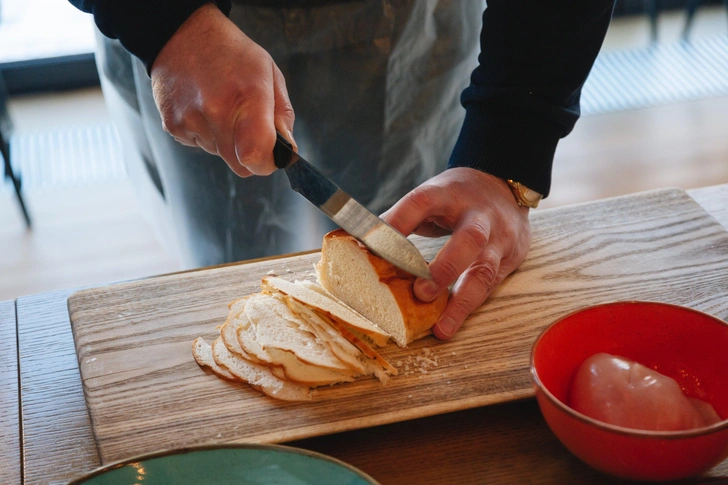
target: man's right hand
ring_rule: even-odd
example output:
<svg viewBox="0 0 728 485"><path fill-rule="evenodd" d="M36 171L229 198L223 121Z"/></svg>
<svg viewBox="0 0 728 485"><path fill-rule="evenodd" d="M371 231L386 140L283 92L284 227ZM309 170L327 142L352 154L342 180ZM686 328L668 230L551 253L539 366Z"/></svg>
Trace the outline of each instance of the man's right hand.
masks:
<svg viewBox="0 0 728 485"><path fill-rule="evenodd" d="M268 53L244 34L214 5L214 4L209 3L195 11L181 26L160 51L151 69L152 86L155 101L161 115L164 129L182 144L199 147L210 153L221 156L234 172L243 178L252 175L267 175L275 171L273 152L276 139L276 129L292 140L294 114L282 74Z"/></svg>

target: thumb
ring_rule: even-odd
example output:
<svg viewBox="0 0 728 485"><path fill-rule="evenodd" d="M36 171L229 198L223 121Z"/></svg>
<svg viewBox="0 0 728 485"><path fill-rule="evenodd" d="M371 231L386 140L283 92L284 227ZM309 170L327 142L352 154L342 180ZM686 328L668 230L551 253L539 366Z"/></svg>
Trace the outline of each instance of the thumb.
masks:
<svg viewBox="0 0 728 485"><path fill-rule="evenodd" d="M274 110L274 123L277 130L293 145L294 151L298 152L298 146L292 134L295 117L295 114L289 98L284 77L279 68L274 63L273 68Z"/></svg>
<svg viewBox="0 0 728 485"><path fill-rule="evenodd" d="M413 288L416 297L419 301L427 303L434 301L441 291L439 286L433 281L420 278L417 278L414 283Z"/></svg>

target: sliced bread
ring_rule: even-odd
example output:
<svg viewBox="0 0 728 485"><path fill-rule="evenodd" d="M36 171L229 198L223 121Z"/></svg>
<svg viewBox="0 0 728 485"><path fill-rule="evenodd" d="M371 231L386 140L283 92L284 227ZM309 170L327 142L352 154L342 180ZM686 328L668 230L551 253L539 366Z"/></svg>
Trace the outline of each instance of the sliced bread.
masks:
<svg viewBox="0 0 728 485"><path fill-rule="evenodd" d="M321 259L316 266L318 281L323 288L365 317L387 332L399 346L404 347L409 343L428 334L446 306L449 294L445 289L434 301L427 303L421 302L415 297L413 288L415 277L370 252L365 246L343 230L339 229L328 233L323 240Z"/></svg>
<svg viewBox="0 0 728 485"><path fill-rule="evenodd" d="M261 318L261 312L254 307L259 304L275 304L270 295L252 295L246 308L231 324L235 326L237 342L245 353L253 357L253 363L257 362L272 368L274 375L313 387L354 380L355 372L332 356L330 352L288 322L278 317L275 313L267 312ZM334 363L338 368L325 367L303 360L291 349L295 349L300 354L312 359L321 358L320 362L329 364ZM282 370L283 376L275 371L279 366ZM248 311L254 312L254 318L250 318Z"/></svg>
<svg viewBox="0 0 728 485"><path fill-rule="evenodd" d="M360 334L369 339L375 344L381 347L386 346L390 337L388 333L367 319L330 293L325 291L317 291L307 284L301 283L294 283L275 277L267 277L262 280L261 288L271 291L279 291L314 309L340 324L356 334Z"/></svg>
<svg viewBox="0 0 728 485"><path fill-rule="evenodd" d="M255 364L235 355L229 351L219 337L212 345L212 355L215 362L220 366L225 368L233 375L243 381L247 382L253 387L274 398L289 401L306 401L311 399L311 394L308 386L277 378L267 367Z"/></svg>
<svg viewBox="0 0 728 485"><path fill-rule="evenodd" d="M192 349L193 356L198 365L204 368L209 368L212 372L218 376L231 381L238 381L240 380L225 368L218 365L213 358L211 345L201 337L198 337L192 344Z"/></svg>

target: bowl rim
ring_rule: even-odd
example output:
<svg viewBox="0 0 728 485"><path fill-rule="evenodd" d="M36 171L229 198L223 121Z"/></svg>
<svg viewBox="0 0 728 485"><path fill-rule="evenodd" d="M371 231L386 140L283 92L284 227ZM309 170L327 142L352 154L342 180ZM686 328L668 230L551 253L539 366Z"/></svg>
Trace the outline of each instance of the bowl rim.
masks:
<svg viewBox="0 0 728 485"><path fill-rule="evenodd" d="M373 485L380 485L379 482L363 471L343 461L328 455L307 449L290 446L273 444L239 443L228 443L226 444L214 444L191 446L179 448L165 449L145 454L138 455L101 466L67 483L67 485L81 485L91 479L113 470L138 462L170 456L205 451L212 451L224 449L239 449L275 451L302 455L333 463L342 467L362 478L367 480Z"/></svg>
<svg viewBox="0 0 728 485"><path fill-rule="evenodd" d="M581 307L560 317L543 329L532 346L530 357L530 373L532 382L544 395L549 401L564 413L584 423L598 428L605 431L638 438L673 440L696 437L712 434L728 428L728 419L724 419L711 425L687 430L667 431L642 430L610 424L590 417L575 410L554 396L540 380L534 361L536 349L546 333L564 320L584 311L600 307L629 304L652 305L670 307L683 311L696 313L717 323L728 327L728 322L705 312L685 306L670 303L642 300L619 300Z"/></svg>

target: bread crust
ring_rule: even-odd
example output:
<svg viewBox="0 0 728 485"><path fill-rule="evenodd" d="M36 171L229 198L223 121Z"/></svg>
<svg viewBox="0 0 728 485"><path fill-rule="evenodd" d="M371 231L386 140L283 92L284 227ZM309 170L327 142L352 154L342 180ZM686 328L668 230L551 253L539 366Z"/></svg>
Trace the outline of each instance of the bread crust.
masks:
<svg viewBox="0 0 728 485"><path fill-rule="evenodd" d="M373 254L360 242L341 228L328 233L324 237L324 248L328 240L343 239L355 245L365 254L381 282L388 286L402 314L406 332L406 344L431 333L431 328L438 320L448 302L449 294L447 289L443 290L432 302L423 302L417 299L414 293L414 284L416 277L398 268L384 259Z"/></svg>

